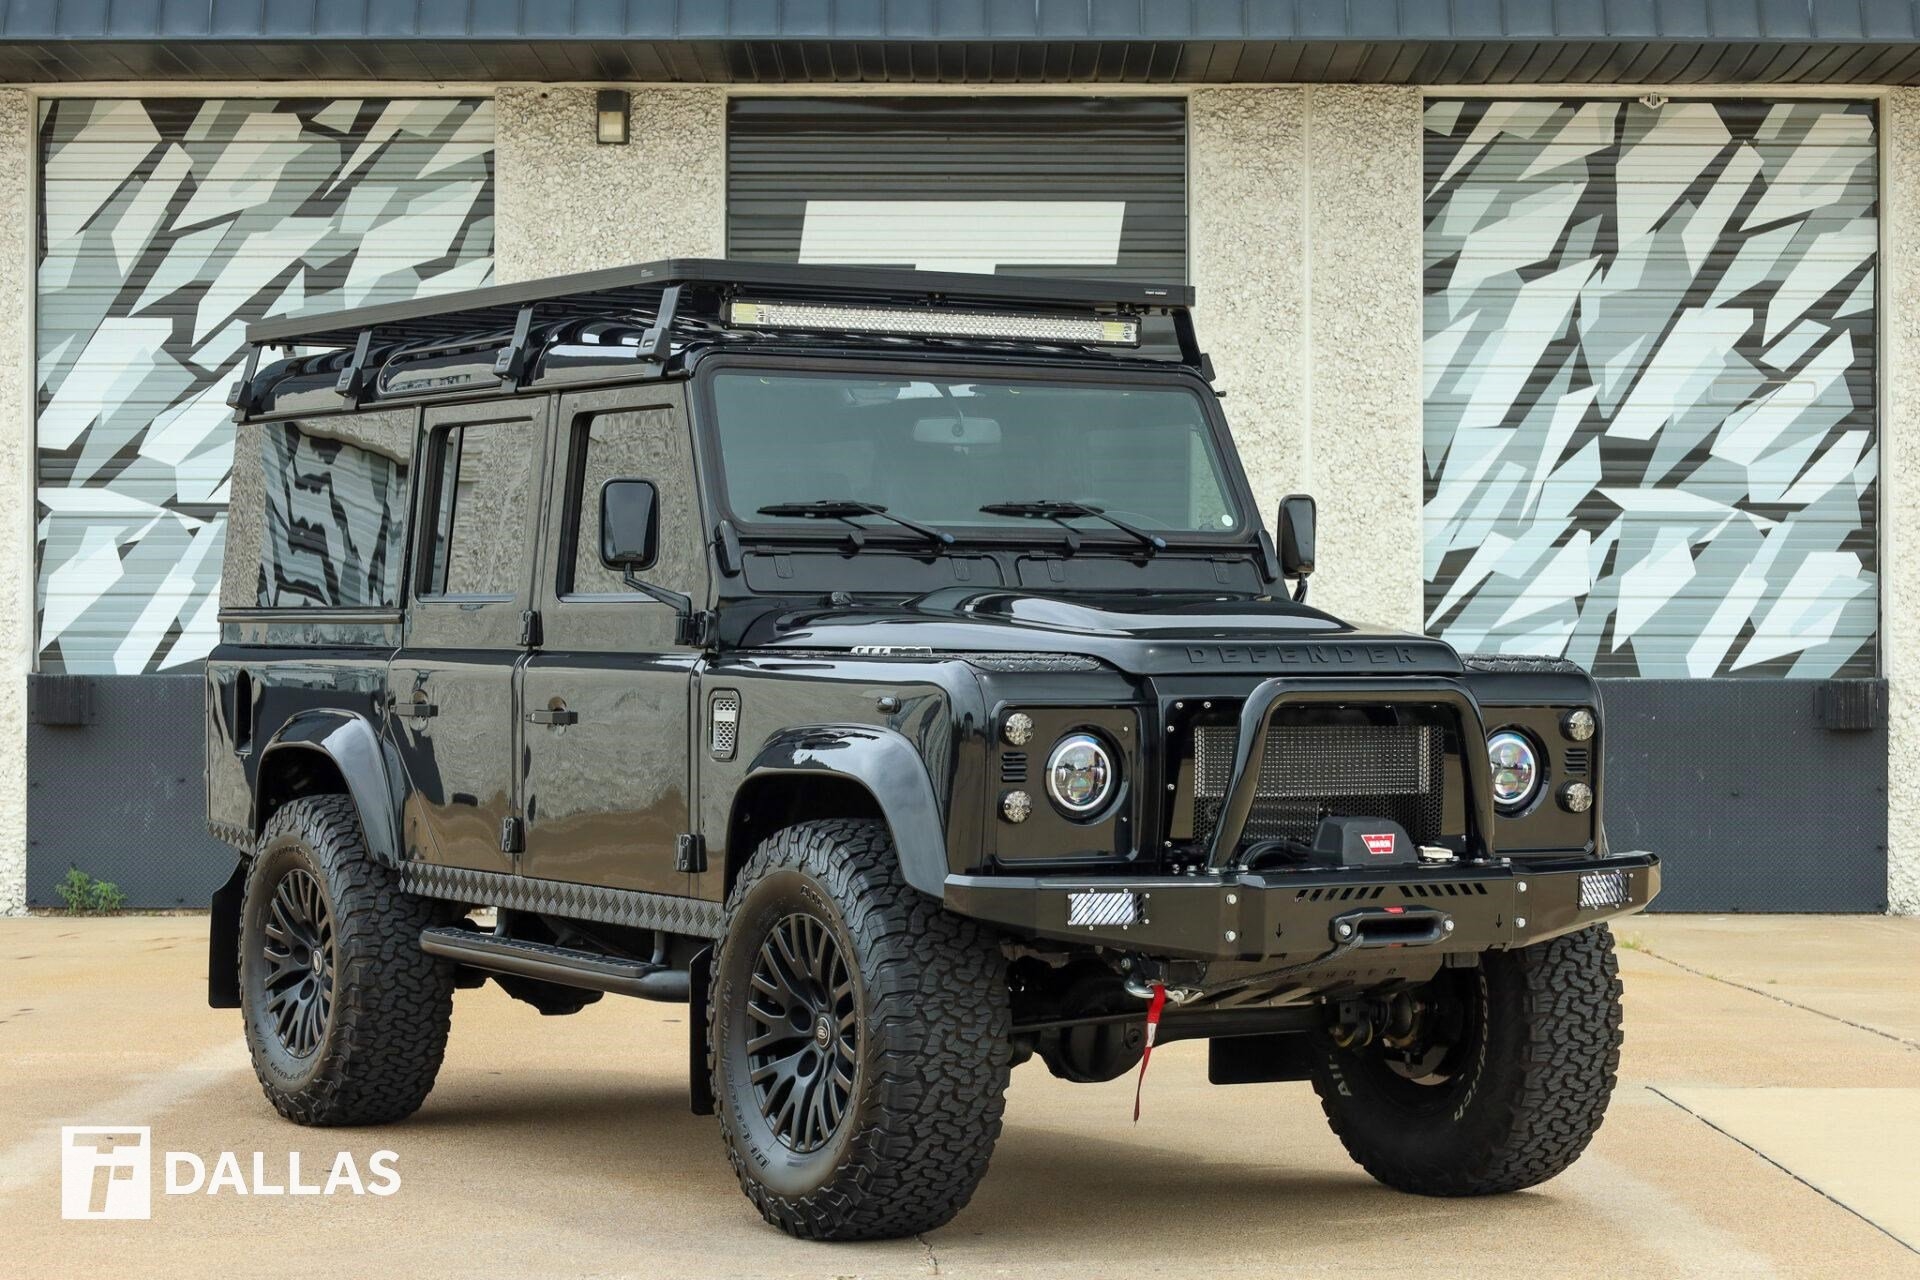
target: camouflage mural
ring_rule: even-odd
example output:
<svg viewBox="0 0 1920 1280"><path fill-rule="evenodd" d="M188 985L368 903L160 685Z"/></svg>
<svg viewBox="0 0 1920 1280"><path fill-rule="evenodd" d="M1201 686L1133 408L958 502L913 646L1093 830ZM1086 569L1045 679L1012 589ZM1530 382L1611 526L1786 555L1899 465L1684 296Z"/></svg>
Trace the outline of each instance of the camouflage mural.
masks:
<svg viewBox="0 0 1920 1280"><path fill-rule="evenodd" d="M1468 649L1565 655L1606 676L1868 676L1876 673L1876 127L1871 105L1828 101L1433 101L1426 109L1425 300L1425 559L1427 630Z"/></svg>
<svg viewBox="0 0 1920 1280"><path fill-rule="evenodd" d="M268 316L389 301L489 283L493 249L493 109L490 99L54 100L41 106L42 196L37 286L38 378L38 642L44 671L132 673L190 667L214 644L227 509L233 485L233 428L224 399L240 365L246 323ZM378 554L377 532L351 526L368 509L327 534L305 533L310 571L316 537L359 555ZM357 480L369 501L394 480L377 458ZM314 582L297 574L273 591L302 592ZM248 604L259 583L241 583Z"/></svg>

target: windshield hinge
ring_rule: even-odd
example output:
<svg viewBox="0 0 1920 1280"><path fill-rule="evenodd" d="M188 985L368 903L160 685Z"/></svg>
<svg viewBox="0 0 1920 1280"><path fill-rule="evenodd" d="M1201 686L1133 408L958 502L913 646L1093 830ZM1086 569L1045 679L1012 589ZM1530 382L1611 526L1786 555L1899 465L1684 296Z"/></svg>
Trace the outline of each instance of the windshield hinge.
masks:
<svg viewBox="0 0 1920 1280"><path fill-rule="evenodd" d="M542 642L541 614L536 610L524 610L521 614L521 622L520 645L526 648L538 648Z"/></svg>
<svg viewBox="0 0 1920 1280"><path fill-rule="evenodd" d="M717 637L717 617L711 610L700 610L679 615L676 630L676 643L703 649L712 648Z"/></svg>

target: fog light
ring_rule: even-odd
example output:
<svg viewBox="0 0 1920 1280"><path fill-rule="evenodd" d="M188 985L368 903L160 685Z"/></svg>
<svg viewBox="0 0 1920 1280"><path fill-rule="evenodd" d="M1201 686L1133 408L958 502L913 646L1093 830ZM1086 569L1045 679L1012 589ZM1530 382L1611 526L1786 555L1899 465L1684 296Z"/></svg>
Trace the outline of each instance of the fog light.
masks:
<svg viewBox="0 0 1920 1280"><path fill-rule="evenodd" d="M1007 717L1003 723L1002 734L1006 743L1015 746L1023 746L1029 743L1033 735L1034 723L1031 717L1023 712L1015 712Z"/></svg>
<svg viewBox="0 0 1920 1280"><path fill-rule="evenodd" d="M1017 790L1004 793L1001 803L1001 812L1006 821L1017 824L1026 821L1030 816L1033 808L1031 796L1026 791Z"/></svg>
<svg viewBox="0 0 1920 1280"><path fill-rule="evenodd" d="M1625 871L1611 870L1583 873L1580 878L1578 894L1578 907L1583 910L1610 908L1628 905L1630 901L1630 879Z"/></svg>
<svg viewBox="0 0 1920 1280"><path fill-rule="evenodd" d="M1566 737L1577 742L1585 742L1593 737L1596 727L1596 720L1591 712L1583 707L1569 712L1563 717L1561 727Z"/></svg>
<svg viewBox="0 0 1920 1280"><path fill-rule="evenodd" d="M1559 798L1561 805L1572 813L1585 813L1591 808L1593 801L1593 792L1588 784L1581 782L1571 782L1561 788Z"/></svg>

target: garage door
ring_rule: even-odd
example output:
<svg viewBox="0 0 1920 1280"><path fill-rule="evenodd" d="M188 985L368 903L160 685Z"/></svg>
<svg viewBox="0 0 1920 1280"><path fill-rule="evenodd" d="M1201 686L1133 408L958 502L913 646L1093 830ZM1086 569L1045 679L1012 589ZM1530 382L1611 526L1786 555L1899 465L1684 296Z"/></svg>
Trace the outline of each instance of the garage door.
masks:
<svg viewBox="0 0 1920 1280"><path fill-rule="evenodd" d="M270 315L399 299L486 283L491 275L494 125L490 99L62 100L42 105L37 296L38 399L39 667L44 672L134 673L188 667L213 644L233 434L224 400L239 361L246 323Z"/></svg>
<svg viewBox="0 0 1920 1280"><path fill-rule="evenodd" d="M1180 281L1186 277L1185 103L1179 100L980 97L968 98L736 99L729 108L727 246L734 256L790 261L856 263L932 269L1114 278L1151 282Z"/></svg>
<svg viewBox="0 0 1920 1280"><path fill-rule="evenodd" d="M1722 676L1872 676L1877 672L1876 126L1868 103L1668 100L1434 101L1426 109L1426 601L1428 630L1468 648L1565 654L1603 675L1675 678Z"/></svg>
<svg viewBox="0 0 1920 1280"><path fill-rule="evenodd" d="M1668 860L1663 910L1877 911L1886 908L1886 727L1874 709L1886 688L1878 679L1877 172L1875 113L1869 103L1654 99L1430 101L1426 110L1425 302L1426 626L1464 648L1569 656L1606 679L1607 832L1615 848L1651 848Z"/></svg>

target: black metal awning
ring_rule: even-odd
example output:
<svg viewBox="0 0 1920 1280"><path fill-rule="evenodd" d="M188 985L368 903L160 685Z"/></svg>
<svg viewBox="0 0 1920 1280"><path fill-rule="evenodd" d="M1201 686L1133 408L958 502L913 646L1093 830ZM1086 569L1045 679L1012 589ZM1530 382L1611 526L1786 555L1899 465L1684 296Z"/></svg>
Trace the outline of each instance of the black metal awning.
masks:
<svg viewBox="0 0 1920 1280"><path fill-rule="evenodd" d="M1332 82L1431 84L1616 83L1920 84L1920 0L1151 0L626 0L517 0L264 4L256 0L68 0L0 4L0 82L184 80L633 81L720 83L1113 83Z"/></svg>

